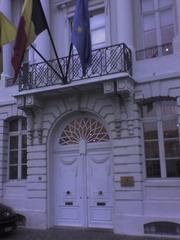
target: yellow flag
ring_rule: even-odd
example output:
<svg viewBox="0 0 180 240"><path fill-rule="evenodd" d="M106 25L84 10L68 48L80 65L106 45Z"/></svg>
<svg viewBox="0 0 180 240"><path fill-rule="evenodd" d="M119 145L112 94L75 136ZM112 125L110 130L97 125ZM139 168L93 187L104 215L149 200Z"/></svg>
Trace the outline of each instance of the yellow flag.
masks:
<svg viewBox="0 0 180 240"><path fill-rule="evenodd" d="M0 73L1 73L3 69L2 66L3 65L2 60L2 45L6 44L14 40L15 40L16 36L16 29L15 27L9 20L1 11L0 13Z"/></svg>

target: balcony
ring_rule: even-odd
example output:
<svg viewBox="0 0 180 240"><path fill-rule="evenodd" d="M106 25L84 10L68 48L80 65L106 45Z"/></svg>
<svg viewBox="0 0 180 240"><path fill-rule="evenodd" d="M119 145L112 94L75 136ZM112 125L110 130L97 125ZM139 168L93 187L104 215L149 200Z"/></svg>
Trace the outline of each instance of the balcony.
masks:
<svg viewBox="0 0 180 240"><path fill-rule="evenodd" d="M120 73L128 73L130 76L132 73L132 61L131 50L123 43L119 44L94 50L92 52L92 61L91 66L87 69L85 77L83 77L79 56L77 54L72 56L70 61L69 68L67 76L67 84L71 84L72 82L79 81L84 81L88 79ZM18 82L19 86L19 91L37 89L57 85L64 85L62 80L52 69L48 64L44 62L39 63L30 65L24 64L22 68L20 73ZM68 63L68 57L64 57L59 59L64 73L66 72ZM52 60L47 62L59 73L59 69L57 60ZM8 85L12 85L10 80Z"/></svg>

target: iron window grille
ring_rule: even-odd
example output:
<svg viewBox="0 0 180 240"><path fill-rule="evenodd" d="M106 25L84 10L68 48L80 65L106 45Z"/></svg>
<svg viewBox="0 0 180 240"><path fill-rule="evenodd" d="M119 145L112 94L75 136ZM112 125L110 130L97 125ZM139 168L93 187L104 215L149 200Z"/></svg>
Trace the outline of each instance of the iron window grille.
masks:
<svg viewBox="0 0 180 240"><path fill-rule="evenodd" d="M164 56L168 55L173 54L173 50L172 43L166 43L168 44L159 45L161 46L156 46L144 49L143 49L136 51L136 59L137 61L153 58Z"/></svg>

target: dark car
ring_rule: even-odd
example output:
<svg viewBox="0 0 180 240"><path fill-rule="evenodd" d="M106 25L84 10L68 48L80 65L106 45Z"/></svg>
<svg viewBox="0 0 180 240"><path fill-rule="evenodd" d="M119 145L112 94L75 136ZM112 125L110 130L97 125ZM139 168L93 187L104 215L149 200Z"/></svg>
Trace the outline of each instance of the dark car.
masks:
<svg viewBox="0 0 180 240"><path fill-rule="evenodd" d="M15 230L18 225L25 225L25 217L22 215L17 213L11 208L1 203L0 204L0 233L3 233L10 232L14 230Z"/></svg>

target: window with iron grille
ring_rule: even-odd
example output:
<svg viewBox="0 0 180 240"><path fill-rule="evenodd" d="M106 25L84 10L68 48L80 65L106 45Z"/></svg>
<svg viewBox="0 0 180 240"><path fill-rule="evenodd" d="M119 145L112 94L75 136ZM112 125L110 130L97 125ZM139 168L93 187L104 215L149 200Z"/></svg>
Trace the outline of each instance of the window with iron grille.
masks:
<svg viewBox="0 0 180 240"><path fill-rule="evenodd" d="M17 118L10 121L9 122L9 150L8 159L9 159L8 176L9 180L15 180L26 179L27 177L27 125L26 118Z"/></svg>
<svg viewBox="0 0 180 240"><path fill-rule="evenodd" d="M172 100L167 100L163 101L152 102L147 104L142 107L143 123L144 145L144 152L146 171L146 177L151 178L165 178L180 177L180 155L179 132L179 125L177 115L176 102Z"/></svg>
<svg viewBox="0 0 180 240"><path fill-rule="evenodd" d="M144 224L144 233L149 234L153 234L170 235L180 235L180 224L173 222L149 222L151 223Z"/></svg>

